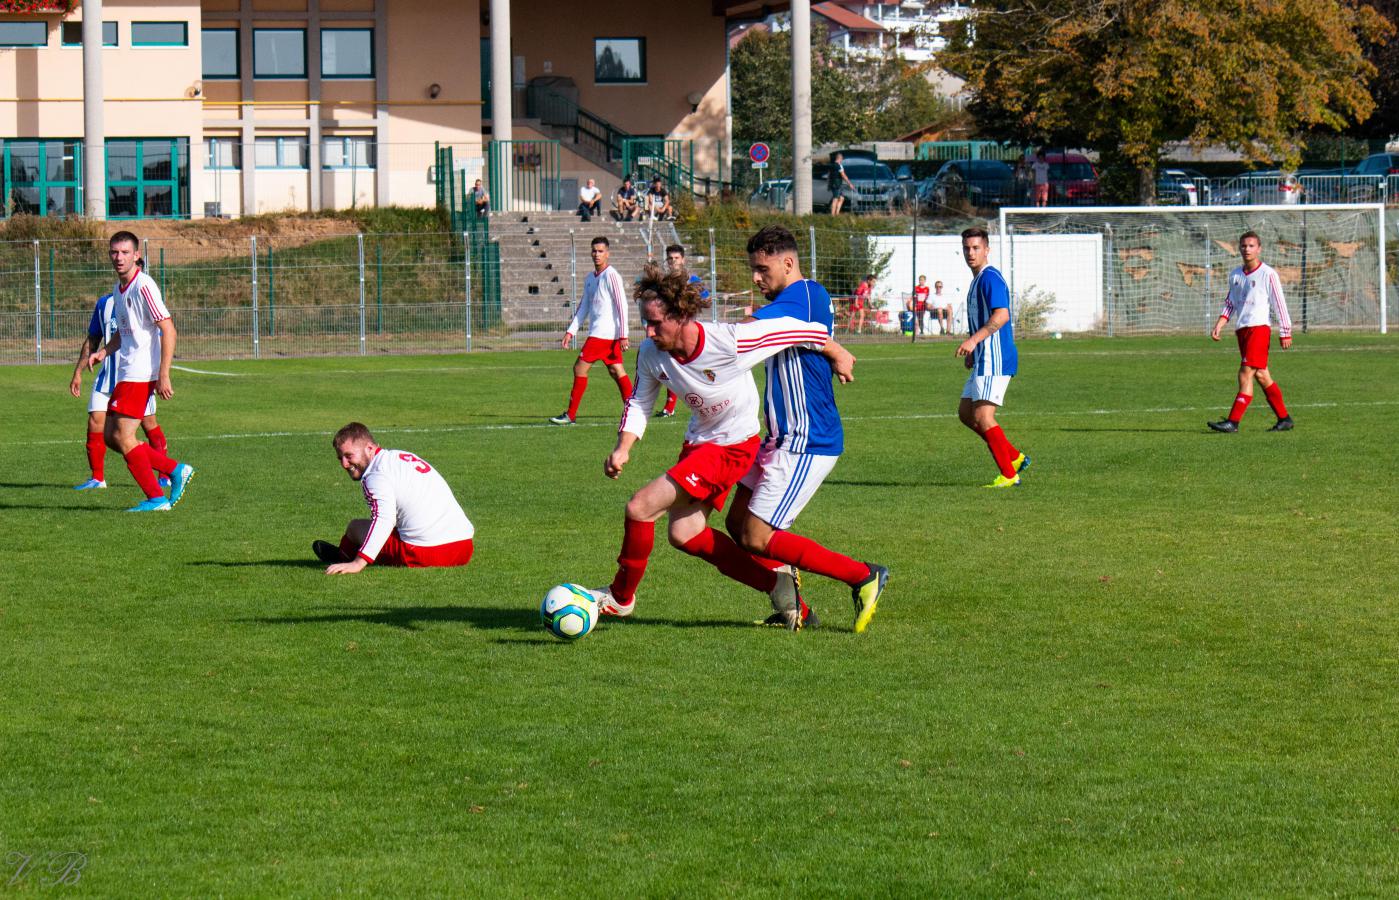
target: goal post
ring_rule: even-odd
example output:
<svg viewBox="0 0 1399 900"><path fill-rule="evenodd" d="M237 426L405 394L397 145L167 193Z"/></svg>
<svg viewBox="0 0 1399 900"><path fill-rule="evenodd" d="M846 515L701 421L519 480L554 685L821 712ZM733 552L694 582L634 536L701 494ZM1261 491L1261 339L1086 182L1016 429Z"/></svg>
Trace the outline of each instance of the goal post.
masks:
<svg viewBox="0 0 1399 900"><path fill-rule="evenodd" d="M1057 207L1001 209L992 252L1019 306L1033 305L1049 330L1113 335L1194 332L1208 332L1222 307L1228 276L1239 263L1238 239L1246 231L1256 232L1262 241L1262 259L1278 271L1295 330L1389 330L1384 204L1293 205L1186 207Z"/></svg>

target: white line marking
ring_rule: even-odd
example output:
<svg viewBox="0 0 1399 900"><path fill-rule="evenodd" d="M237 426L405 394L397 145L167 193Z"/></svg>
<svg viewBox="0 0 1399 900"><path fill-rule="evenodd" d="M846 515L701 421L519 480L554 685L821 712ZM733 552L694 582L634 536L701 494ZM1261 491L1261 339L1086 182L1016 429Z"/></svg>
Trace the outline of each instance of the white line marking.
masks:
<svg viewBox="0 0 1399 900"><path fill-rule="evenodd" d="M246 377L246 373L234 373L211 371L196 369L172 364L170 368L180 371L194 374L229 377Z"/></svg>
<svg viewBox="0 0 1399 900"><path fill-rule="evenodd" d="M1223 409L1220 403L1201 406L1157 407L1149 408L1102 408L1085 410L1007 411L1010 418L1071 418L1076 416L1145 415L1219 411ZM374 432L385 434L441 434L467 432L563 429L545 422L528 423L376 428ZM330 430L286 431L227 433L206 435L180 434L180 442L205 440L214 441L292 437L329 437L335 433ZM865 421L919 421L957 418L957 412L940 413L842 416L844 422ZM1288 403L1289 409L1354 408L1399 405L1399 399L1372 401L1296 403ZM0 442L3 447L67 445L82 444L82 440L68 439ZM570 428L618 428L615 422L579 422Z"/></svg>

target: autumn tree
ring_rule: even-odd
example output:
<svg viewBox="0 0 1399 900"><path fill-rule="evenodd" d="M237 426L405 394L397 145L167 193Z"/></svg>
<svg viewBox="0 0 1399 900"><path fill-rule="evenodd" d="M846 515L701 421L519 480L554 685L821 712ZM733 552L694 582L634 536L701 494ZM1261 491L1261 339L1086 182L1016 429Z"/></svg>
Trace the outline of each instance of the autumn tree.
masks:
<svg viewBox="0 0 1399 900"><path fill-rule="evenodd" d="M1339 130L1370 116L1375 104L1366 87L1377 71L1362 49L1385 40L1393 29L1374 9L1355 0L1149 0L990 0L975 4L973 15L956 27L940 64L965 79L974 96L971 107L982 131L993 138L1094 148L1108 165L1135 169L1135 192L1140 202L1154 202L1156 170L1163 145L1180 140L1199 146L1223 143L1255 162L1298 163L1308 129Z"/></svg>
<svg viewBox="0 0 1399 900"><path fill-rule="evenodd" d="M827 43L827 31L818 23L812 23L812 136L815 143L891 140L910 131L955 115L957 110L937 94L921 67L905 62L892 48L886 54L867 57L850 55ZM735 47L731 55L732 97L735 143L741 147L757 140L786 142L791 126L791 33L754 29Z"/></svg>

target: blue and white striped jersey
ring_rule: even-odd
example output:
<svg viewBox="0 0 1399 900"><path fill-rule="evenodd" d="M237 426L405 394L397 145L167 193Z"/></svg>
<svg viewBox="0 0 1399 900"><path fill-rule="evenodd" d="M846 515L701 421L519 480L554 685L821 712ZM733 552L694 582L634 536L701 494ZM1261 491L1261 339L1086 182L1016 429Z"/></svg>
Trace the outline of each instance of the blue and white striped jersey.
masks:
<svg viewBox="0 0 1399 900"><path fill-rule="evenodd" d="M973 334L990 320L993 310L1003 308L1013 317L1009 292L1005 279L995 267L987 265L975 277L967 295L967 311L968 333ZM1008 322L976 347L972 371L976 375L1000 375L1013 376L1017 374L1018 356L1013 337L1013 322Z"/></svg>
<svg viewBox="0 0 1399 900"><path fill-rule="evenodd" d="M817 349L793 348L785 350L766 361L766 384L764 398L764 414L769 437L776 440L778 446L790 452L837 456L843 452L843 430L832 387L833 373L829 361ZM828 335L833 334L834 312L829 293L817 282L805 278L788 286L773 301L753 312L755 319L790 317L822 326Z"/></svg>
<svg viewBox="0 0 1399 900"><path fill-rule="evenodd" d="M97 300L89 325L88 336L101 339L98 346L105 346L111 339L117 327L113 294L107 293ZM116 366L114 361L104 360L96 372L93 390L103 394L110 394L116 384Z"/></svg>

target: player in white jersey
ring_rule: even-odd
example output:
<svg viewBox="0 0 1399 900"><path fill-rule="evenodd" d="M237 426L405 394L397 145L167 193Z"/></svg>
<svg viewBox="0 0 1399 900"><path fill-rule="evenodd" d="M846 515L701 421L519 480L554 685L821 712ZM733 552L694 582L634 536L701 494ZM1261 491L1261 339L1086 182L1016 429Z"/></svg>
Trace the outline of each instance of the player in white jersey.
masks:
<svg viewBox="0 0 1399 900"><path fill-rule="evenodd" d="M789 317L735 324L702 325L696 316L709 305L683 271L666 272L650 263L635 290L647 336L639 352L637 390L625 405L617 444L603 465L606 476L616 479L628 463L632 447L645 433L648 418L663 384L675 390L693 411L679 459L667 472L638 490L627 503L618 572L609 586L596 592L602 613L626 617L634 611L636 593L653 546L655 521L667 514L669 540L676 548L709 562L730 578L769 594L774 603L795 604L795 583L791 573L774 571L739 548L728 536L707 526L709 511L721 508L731 488L751 466L758 449L758 395L750 369L788 346L824 347L828 337L825 330Z"/></svg>
<svg viewBox="0 0 1399 900"><path fill-rule="evenodd" d="M321 561L329 563L326 574L355 574L372 564L413 567L450 567L467 565L473 553L474 528L441 475L430 464L408 451L381 448L365 425L353 421L339 430L332 440L339 462L352 479L360 483L372 517L350 520L338 546L325 541L313 541L312 550Z"/></svg>
<svg viewBox="0 0 1399 900"><path fill-rule="evenodd" d="M1216 432L1234 433L1253 398L1254 381L1260 386L1278 421L1268 431L1287 431L1295 427L1283 401L1281 389L1271 376L1268 365L1272 315L1278 320L1280 348L1285 351L1290 348L1292 341L1292 325L1284 297L1280 278L1274 269L1261 261L1261 240L1255 232L1247 231L1240 237L1239 248L1243 264L1231 272L1225 303L1211 332L1211 339L1219 342L1223 326L1234 319L1241 360L1238 376L1239 390L1226 419L1206 423Z"/></svg>
<svg viewBox="0 0 1399 900"><path fill-rule="evenodd" d="M157 285L141 268L138 238L129 231L119 231L109 239L109 258L119 280L113 292L116 311L117 330L104 346L87 355L86 367L90 370L112 356L117 376L110 396L104 430L106 445L120 453L147 499L127 511L134 512L168 511L180 501L195 471L192 466L171 459L164 451L137 440L135 432L153 394L167 400L174 396L170 375L177 333ZM171 478L170 496L166 497L153 470Z"/></svg>
<svg viewBox="0 0 1399 900"><path fill-rule="evenodd" d="M96 370L89 400L86 439L86 451L91 478L73 488L80 491L106 488L105 473L105 461L106 447L104 437L106 414L111 392L115 385L116 367L114 362L105 362ZM87 333L81 345L69 385L71 395L76 398L81 396L82 372L88 355L109 341L115 328L114 299L110 292L98 299L90 319ZM156 398L152 395L140 423L151 445L164 453L166 447L166 438L156 419Z"/></svg>
<svg viewBox="0 0 1399 900"><path fill-rule="evenodd" d="M881 565L861 562L789 530L837 462L843 449L843 430L832 387L832 378L852 381L854 358L831 340L820 354L801 348L788 348L767 360L764 410L768 434L751 470L742 478L726 521L728 533L749 553L842 582L851 588L855 611L854 630L863 633L871 619L888 578L888 570ZM769 225L751 237L747 246L753 280L769 303L753 312L757 320L789 316L833 333L833 302L823 286L802 276L795 236L782 226ZM800 599L792 608L778 608L765 623L796 630L817 625L817 619Z"/></svg>
<svg viewBox="0 0 1399 900"><path fill-rule="evenodd" d="M628 307L625 288L620 275L609 263L610 243L604 235L593 239L590 253L595 270L585 278L583 297L561 342L562 349L568 349L586 318L589 323L588 336L573 367L573 382L566 411L548 420L555 425L573 425L587 385L589 369L594 362L602 361L619 388L623 403L632 394L632 385L624 367L623 354L629 348L628 327Z"/></svg>

